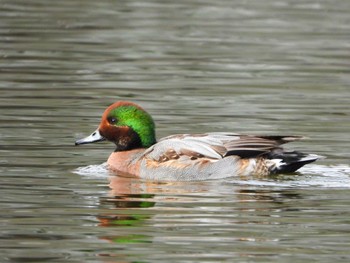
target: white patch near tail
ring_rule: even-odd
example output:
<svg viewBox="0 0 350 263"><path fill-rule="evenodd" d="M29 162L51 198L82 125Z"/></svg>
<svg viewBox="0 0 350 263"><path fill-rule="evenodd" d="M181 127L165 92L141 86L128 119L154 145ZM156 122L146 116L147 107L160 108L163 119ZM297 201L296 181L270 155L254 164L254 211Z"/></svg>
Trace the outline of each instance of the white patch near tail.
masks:
<svg viewBox="0 0 350 263"><path fill-rule="evenodd" d="M270 159L272 160L267 160L266 163L267 166L270 171L273 170L277 169L277 170L281 168L284 164L285 165L287 164L282 160L284 159Z"/></svg>
<svg viewBox="0 0 350 263"><path fill-rule="evenodd" d="M285 160L280 158L272 159L267 162L267 165L269 169L272 173L285 172L293 172L297 170L301 167L318 159L324 157L314 154L309 154L303 157L290 160Z"/></svg>

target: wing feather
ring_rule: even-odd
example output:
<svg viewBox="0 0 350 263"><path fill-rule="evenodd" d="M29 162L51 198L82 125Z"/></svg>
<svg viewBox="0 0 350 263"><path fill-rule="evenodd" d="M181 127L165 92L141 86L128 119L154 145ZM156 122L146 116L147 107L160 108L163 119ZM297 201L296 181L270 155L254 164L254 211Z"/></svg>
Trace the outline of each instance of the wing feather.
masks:
<svg viewBox="0 0 350 263"><path fill-rule="evenodd" d="M164 160L166 161L184 156L191 158L199 158L203 157L213 159L221 159L224 157L232 155L236 155L242 158L249 158L263 155L277 149L280 149L280 145L289 142L301 139L303 137L297 136L266 136L240 135L233 133L208 133L204 134L186 134L174 135L163 138L149 149L146 152L147 157L156 160Z"/></svg>

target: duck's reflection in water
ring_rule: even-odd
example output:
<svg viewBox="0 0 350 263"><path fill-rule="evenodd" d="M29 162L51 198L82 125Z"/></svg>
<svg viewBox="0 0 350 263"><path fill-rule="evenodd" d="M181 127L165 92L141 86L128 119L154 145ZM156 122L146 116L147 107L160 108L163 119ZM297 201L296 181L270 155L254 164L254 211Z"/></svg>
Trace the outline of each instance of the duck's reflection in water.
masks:
<svg viewBox="0 0 350 263"><path fill-rule="evenodd" d="M257 245L267 242L277 243L279 239L273 232L261 235L260 231L261 227L283 225L288 223L284 217L284 213L290 213L297 210L289 203L303 197L294 189L261 187L257 186L245 185L241 182L235 181L223 180L195 182L158 182L115 176L111 176L109 184L110 190L108 196L100 199L99 227L109 228L101 238L117 245L118 248L132 244L137 249L143 249L144 243L152 243L152 246L162 248L168 243L177 242L179 238L185 242L198 242L198 234L204 247L212 242L222 242L230 244L242 242L253 242Z"/></svg>

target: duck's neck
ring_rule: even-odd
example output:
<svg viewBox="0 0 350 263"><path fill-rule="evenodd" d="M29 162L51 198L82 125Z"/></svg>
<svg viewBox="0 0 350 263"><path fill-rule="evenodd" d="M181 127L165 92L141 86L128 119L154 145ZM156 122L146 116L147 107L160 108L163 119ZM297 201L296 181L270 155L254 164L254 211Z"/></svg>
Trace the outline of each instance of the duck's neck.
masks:
<svg viewBox="0 0 350 263"><path fill-rule="evenodd" d="M147 148L151 146L156 143L155 137L153 134L153 137L148 139L149 138L145 139L142 140L138 134L134 130L130 129L126 135L124 136L119 137L115 142L116 146L115 152L124 151L128 151L136 149L145 148Z"/></svg>

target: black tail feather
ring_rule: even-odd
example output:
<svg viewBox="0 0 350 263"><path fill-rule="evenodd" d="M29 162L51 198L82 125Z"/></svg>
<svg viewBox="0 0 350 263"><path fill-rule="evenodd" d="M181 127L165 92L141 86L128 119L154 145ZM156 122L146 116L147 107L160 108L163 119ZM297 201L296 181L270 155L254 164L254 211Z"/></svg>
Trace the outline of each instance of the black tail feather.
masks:
<svg viewBox="0 0 350 263"><path fill-rule="evenodd" d="M315 161L321 157L317 155L313 154L307 154L295 151L291 151L293 152L275 152L270 154L269 158L271 159L275 159L280 160L279 165L276 165L275 168L270 172L275 173L292 173L296 171L303 166L307 164Z"/></svg>
<svg viewBox="0 0 350 263"><path fill-rule="evenodd" d="M292 173L296 171L303 166L309 163L313 162L317 160L317 158L312 159L303 161L299 161L291 163L288 163L284 165L281 165L278 170L279 173Z"/></svg>

